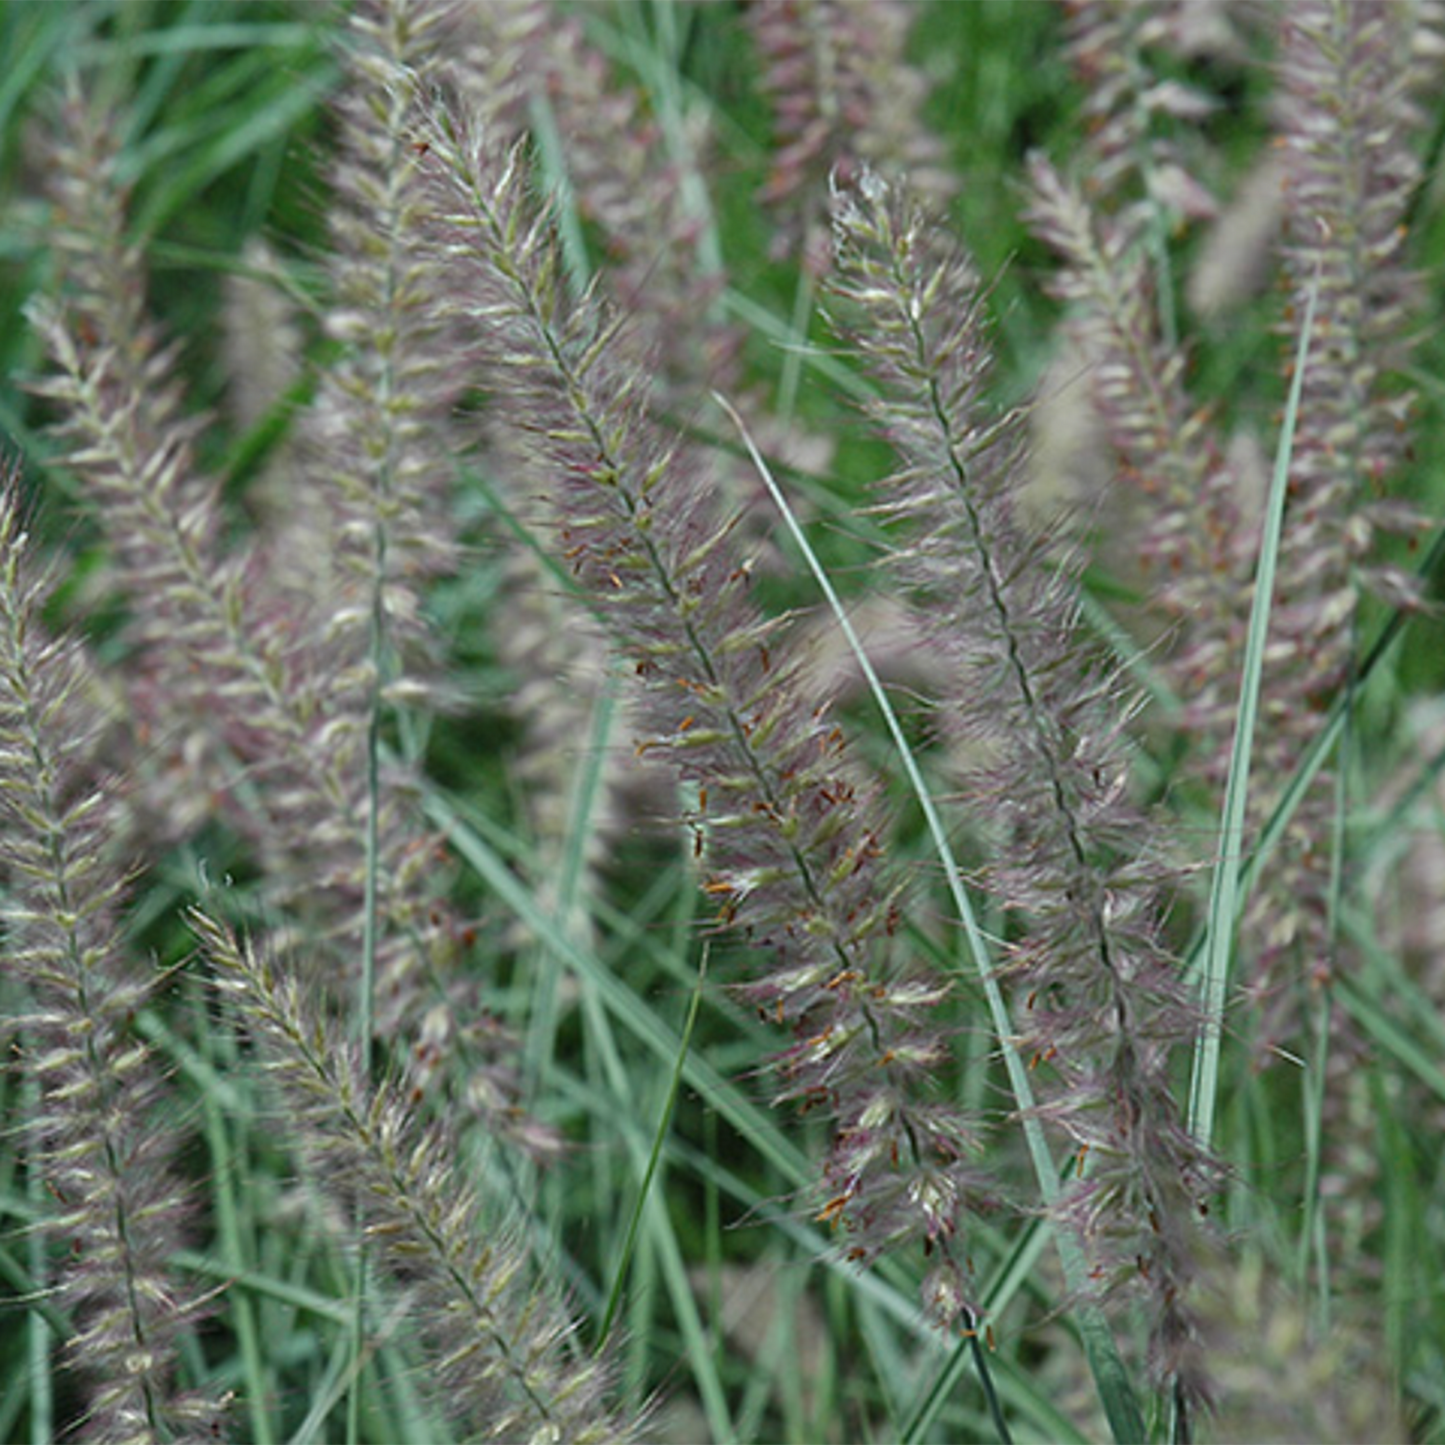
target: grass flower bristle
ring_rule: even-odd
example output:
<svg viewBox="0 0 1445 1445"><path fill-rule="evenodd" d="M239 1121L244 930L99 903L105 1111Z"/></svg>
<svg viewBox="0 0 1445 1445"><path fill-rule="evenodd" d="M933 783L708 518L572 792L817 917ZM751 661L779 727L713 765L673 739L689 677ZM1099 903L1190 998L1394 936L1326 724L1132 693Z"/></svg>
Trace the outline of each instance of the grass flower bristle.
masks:
<svg viewBox="0 0 1445 1445"><path fill-rule="evenodd" d="M200 5L0 5L0 431L0 987L11 1067L0 1071L0 1439L133 1441L790 1440L1241 1439L1441 1433L1445 1306L1419 1282L1443 1275L1441 972L1422 941L1437 910L1442 479L1436 461L1445 275L1437 0L1213 6L1170 0L1065 0L1031 6L847 0L701 5L632 0L370 0L320 7L222 0Z"/></svg>
<svg viewBox="0 0 1445 1445"><path fill-rule="evenodd" d="M163 1066L136 1033L134 1020L163 982L159 972L132 952L121 911L129 881L120 842L129 832L117 784L101 771L98 743L104 720L95 710L92 678L79 643L47 636L42 619L47 587L35 580L14 477L7 476L0 497L0 803L6 824L0 862L8 884L3 905L8 975L25 1000L6 1030L39 1091L39 1111L23 1128L27 1169L40 1170L54 1207L36 1226L67 1246L55 1280L54 1302L72 1321L64 1357L82 1381L80 1414L68 1426L99 1442L159 1442L208 1427L220 1417L219 1400L181 1391L176 1382L180 1342L204 1318L204 1294L174 1272L170 1260L195 1220L195 1203L174 1168L185 1139L171 1118Z"/></svg>
<svg viewBox="0 0 1445 1445"><path fill-rule="evenodd" d="M606 1372L571 1340L572 1328L558 1305L531 1285L524 1243L489 1221L461 1172L459 1144L443 1125L426 1119L397 1084L372 1085L360 1067L360 1050L341 1039L319 1011L308 1005L296 976L197 910L191 917L207 958L263 1042L269 1069L328 1190L348 1205L358 1199L367 1244L400 1287L410 1291L449 1413L479 1438L597 1445L634 1439L637 1423L613 1418L605 1402Z"/></svg>
<svg viewBox="0 0 1445 1445"><path fill-rule="evenodd" d="M985 881L1018 928L1009 956L1028 1045L1048 1091L1042 1116L1065 1131L1080 1153L1080 1180L1061 1205L1109 1284L1132 1279L1150 1298L1155 1369L1196 1399L1205 1397L1185 1299L1192 1267L1189 1235L1212 1171L1183 1126L1171 1089L1170 1052L1192 1038L1198 1019L1185 978L1162 942L1165 860L1147 819L1131 804L1121 744L1130 709L1117 681L1080 646L1075 581L1016 520L1013 492L1020 474L1017 415L993 415L983 398L991 353L982 311L984 292L971 266L908 201L870 172L836 190L834 293L840 328L881 384L875 413L902 466L879 486L883 513L896 524L891 555L956 669L935 707L978 759L964 781L964 799L991 827L996 856Z"/></svg>
<svg viewBox="0 0 1445 1445"><path fill-rule="evenodd" d="M748 993L768 1017L793 1027L798 1040L779 1062L784 1096L834 1116L833 1146L824 1168L823 1217L844 1229L849 1253L864 1261L911 1238L921 1240L952 1265L928 1290L943 1322L955 1320L969 1298L954 1243L972 1206L990 1196L972 1161L970 1129L927 1085L948 1051L929 1021L947 986L914 978L887 958L898 905L884 868L877 801L848 765L843 730L803 693L783 636L747 600L748 577L697 476L647 415L647 396L634 375L613 365L616 320L587 299L569 303L562 287L555 238L528 196L526 171L518 151L497 157L465 121L445 114L428 136L445 223L441 238L478 327L481 365L507 400L508 418L541 444L536 484L550 489L560 525L556 544L586 591L598 596L638 679L642 750L666 759L700 799L696 821L708 837L706 889L723 922L744 931L765 961Z"/></svg>

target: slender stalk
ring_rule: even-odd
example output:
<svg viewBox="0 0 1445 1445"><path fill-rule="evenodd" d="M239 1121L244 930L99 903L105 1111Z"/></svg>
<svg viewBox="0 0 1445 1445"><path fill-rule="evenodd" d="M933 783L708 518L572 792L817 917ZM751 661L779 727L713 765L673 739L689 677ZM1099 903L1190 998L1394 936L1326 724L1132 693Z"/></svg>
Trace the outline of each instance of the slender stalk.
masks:
<svg viewBox="0 0 1445 1445"><path fill-rule="evenodd" d="M1220 833L1219 856L1212 876L1201 988L1205 1020L1194 1052L1188 1106L1188 1127L1204 1147L1210 1147L1213 1135L1224 1019L1241 896L1245 819L1251 762L1262 675L1295 429L1302 395L1319 286L1318 276L1309 288L1297 346L1291 387L1283 420L1263 530Z"/></svg>

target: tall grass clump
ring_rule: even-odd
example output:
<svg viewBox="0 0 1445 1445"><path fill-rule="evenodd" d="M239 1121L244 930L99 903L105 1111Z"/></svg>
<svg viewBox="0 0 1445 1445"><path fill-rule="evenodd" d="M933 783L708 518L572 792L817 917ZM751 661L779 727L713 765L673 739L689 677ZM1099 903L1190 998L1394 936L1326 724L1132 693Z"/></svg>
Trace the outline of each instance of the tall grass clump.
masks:
<svg viewBox="0 0 1445 1445"><path fill-rule="evenodd" d="M0 509L0 881L7 1043L0 1436L33 1441L1435 1439L1445 1419L1440 1183L1442 886L1436 324L1442 303L1437 18L1426 4L1063 5L366 0L348 7L103 3L0 12L4 464Z"/></svg>

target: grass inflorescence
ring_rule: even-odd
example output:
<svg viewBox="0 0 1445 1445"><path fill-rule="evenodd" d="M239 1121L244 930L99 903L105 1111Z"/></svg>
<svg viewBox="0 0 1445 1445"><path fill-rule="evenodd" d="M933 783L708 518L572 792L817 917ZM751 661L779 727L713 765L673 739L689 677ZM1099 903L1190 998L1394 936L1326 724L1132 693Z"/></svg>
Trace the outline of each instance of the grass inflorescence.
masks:
<svg viewBox="0 0 1445 1445"><path fill-rule="evenodd" d="M1315 0L1286 7L773 0L738 7L653 0L368 0L352 5L94 3L0 9L0 350L0 807L0 975L6 1031L1 1437L32 1441L1436 1439L1445 1430L1440 1011L1445 982L1438 448L1441 267L1439 21L1430 5Z"/></svg>

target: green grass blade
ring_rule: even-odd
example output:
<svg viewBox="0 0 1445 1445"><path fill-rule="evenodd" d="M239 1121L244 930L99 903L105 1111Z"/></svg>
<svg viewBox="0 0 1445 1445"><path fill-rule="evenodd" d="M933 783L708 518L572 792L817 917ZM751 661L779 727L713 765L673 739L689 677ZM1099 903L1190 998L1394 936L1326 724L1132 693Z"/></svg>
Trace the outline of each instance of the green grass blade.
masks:
<svg viewBox="0 0 1445 1445"><path fill-rule="evenodd" d="M696 1024L707 972L708 950L705 945L684 1026L677 1059L672 1071L669 1088L654 1136L645 1171L639 1186L637 1202L632 1213L610 1293L598 1331L597 1349L605 1344L621 1302L638 1233L660 1162L683 1079L683 1066L690 1048Z"/></svg>
<svg viewBox="0 0 1445 1445"><path fill-rule="evenodd" d="M1249 895L1262 865L1276 847L1321 768L1345 732L1349 699L1343 694L1335 698L1321 728L1304 749L1274 809L1261 828L1255 847L1242 862L1236 903ZM1357 673L1357 689L1364 687L1403 637L1407 625L1415 615L1396 608L1367 651ZM1187 949L1185 969L1192 977L1202 973L1209 937L1207 922ZM1445 561L1445 529L1441 529L1416 574L1428 580ZM1381 831L1389 834L1404 814L1395 810L1383 823ZM1445 766L1444 749L1437 766ZM1418 786L1427 786L1423 776Z"/></svg>
<svg viewBox="0 0 1445 1445"><path fill-rule="evenodd" d="M426 813L448 837L458 854L493 892L568 968L594 988L606 1008L645 1049L670 1066L681 1053L680 1036L588 951L569 938L517 877L505 860L464 817L462 810L444 797L438 788L427 792ZM695 1052L687 1054L683 1072L688 1085L709 1099L719 1111L782 1176L797 1186L809 1179L812 1172L802 1152L780 1132L768 1114L731 1086L718 1070Z"/></svg>
<svg viewBox="0 0 1445 1445"><path fill-rule="evenodd" d="M1259 704L1263 664L1284 515L1289 469L1319 287L1317 279L1309 290L1267 505L1242 675L1235 734L1226 785L1217 862L1211 883L1201 993L1205 1021L1194 1053L1187 1126L1205 1148L1212 1145L1225 1011L1238 913L1242 900L1243 841L1253 740Z"/></svg>

